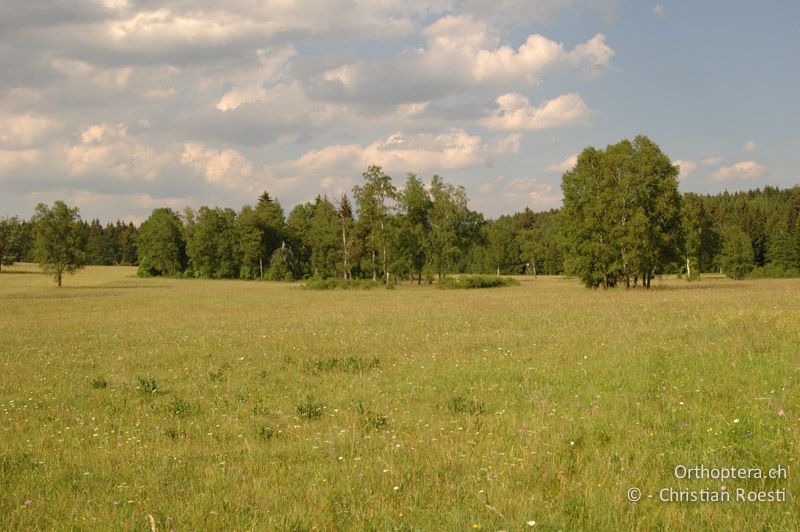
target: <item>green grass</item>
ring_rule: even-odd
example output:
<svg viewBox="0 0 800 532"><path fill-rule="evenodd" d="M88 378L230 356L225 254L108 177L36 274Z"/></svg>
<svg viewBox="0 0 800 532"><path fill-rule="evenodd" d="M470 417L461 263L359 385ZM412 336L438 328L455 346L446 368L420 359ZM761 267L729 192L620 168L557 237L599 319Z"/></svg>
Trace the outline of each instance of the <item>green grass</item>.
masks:
<svg viewBox="0 0 800 532"><path fill-rule="evenodd" d="M0 529L150 529L150 515L158 530L335 529L514 530L564 530L797 529L800 356L800 280L731 281L706 276L698 283L664 279L652 290L586 290L577 281L557 278L520 278L520 286L480 290L444 290L405 284L394 290L307 291L300 284L137 278L133 268L93 267L67 278L61 290L32 266L18 265L0 272ZM664 503L656 500L659 488L718 489L723 484L729 489L788 489L787 503ZM788 480L675 480L672 469L677 465L789 467ZM646 496L640 503L627 502L626 491L639 486Z"/></svg>

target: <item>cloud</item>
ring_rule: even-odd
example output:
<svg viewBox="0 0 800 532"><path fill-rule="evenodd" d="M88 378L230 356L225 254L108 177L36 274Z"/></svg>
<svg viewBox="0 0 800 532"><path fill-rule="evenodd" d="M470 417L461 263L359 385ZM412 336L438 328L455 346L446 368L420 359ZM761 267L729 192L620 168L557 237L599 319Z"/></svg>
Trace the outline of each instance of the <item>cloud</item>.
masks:
<svg viewBox="0 0 800 532"><path fill-rule="evenodd" d="M683 180L696 170L698 166L695 162L691 161L676 160L672 162L681 168L680 169L679 179Z"/></svg>
<svg viewBox="0 0 800 532"><path fill-rule="evenodd" d="M485 20L499 25L518 26L531 23L543 23L550 22L563 12L581 13L590 11L599 13L607 18L612 18L617 0L466 0L464 8L465 12L469 13L481 20Z"/></svg>
<svg viewBox="0 0 800 532"><path fill-rule="evenodd" d="M746 180L760 178L767 170L761 165L754 161L750 160L737 163L733 165L720 167L712 176L714 180L719 181Z"/></svg>
<svg viewBox="0 0 800 532"><path fill-rule="evenodd" d="M715 166L719 164L723 161L723 157L721 156L714 156L710 157L707 157L700 161L700 164L704 166Z"/></svg>
<svg viewBox="0 0 800 532"><path fill-rule="evenodd" d="M116 124L101 123L89 126L81 132L80 142L66 148L65 163L69 174L73 176L104 176L124 180L136 180L153 181L160 177L162 171L171 163L170 151L163 149L156 149L135 141L129 137L127 127L124 123Z"/></svg>
<svg viewBox="0 0 800 532"><path fill-rule="evenodd" d="M747 152L755 152L757 148L756 144L753 140L749 140L744 143L744 144L742 148L742 151Z"/></svg>
<svg viewBox="0 0 800 532"><path fill-rule="evenodd" d="M561 162L550 166L545 169L549 172L558 173L562 174L571 170L572 170L577 163L578 154L573 154Z"/></svg>
<svg viewBox="0 0 800 532"><path fill-rule="evenodd" d="M547 101L538 107L531 106L527 98L518 93L508 93L497 98L496 102L498 109L481 122L484 126L491 129L512 130L531 130L546 129L571 125L587 123L592 112L578 94L566 94Z"/></svg>
<svg viewBox="0 0 800 532"><path fill-rule="evenodd" d="M40 159L40 152L37 150L10 150L0 149L0 182L4 181L2 174L8 174L22 167L35 164Z"/></svg>
<svg viewBox="0 0 800 532"><path fill-rule="evenodd" d="M582 99L573 110L563 107L570 95L502 109L493 102L497 96L520 93L553 77L574 85L611 67L615 54L604 34L593 32L565 41L556 36L538 34L522 21L544 21L566 11L600 12L614 0L498 0L499 4L481 0L381 0L373 2L342 0L235 0L223 4L202 0L165 1L99 0L47 5L13 0L0 4L0 67L5 73L0 82L0 211L13 208L34 193L55 194L70 190L97 214L129 213L150 207L141 197L168 198L235 206L251 200L251 187L269 188L291 203L319 190L349 190L369 163L381 164L396 176L408 171L439 172L466 186L476 185L479 174L527 156L524 131L580 122ZM482 119L492 119L496 127L487 132Z"/></svg>
<svg viewBox="0 0 800 532"><path fill-rule="evenodd" d="M235 81L232 87L225 92L218 102L216 108L221 111L232 111L245 104L270 101L271 93L265 87L269 85L274 85L286 79L289 62L297 53L293 47L286 47L276 50L258 50L260 67L255 69L249 69Z"/></svg>
<svg viewBox="0 0 800 532"><path fill-rule="evenodd" d="M188 142L184 144L181 159L182 163L191 167L209 183L231 189L247 187L252 191L256 190L251 181L254 176L253 164L244 157L242 153L234 149L216 150L197 143Z"/></svg>
<svg viewBox="0 0 800 532"><path fill-rule="evenodd" d="M511 87L521 83L536 84L547 69L569 69L589 75L596 75L609 67L614 51L606 44L604 34L598 34L567 52L563 44L537 34L530 35L518 48L501 44L487 24L468 15L449 15L439 19L422 31L426 39L426 47L411 49L384 60L349 63L325 70L310 80L314 93L320 97L381 105L394 105L426 101L464 92L473 88Z"/></svg>
<svg viewBox="0 0 800 532"><path fill-rule="evenodd" d="M506 213L522 211L526 206L536 211L560 207L563 197L559 187L539 179L524 176L511 180L504 180L494 183L485 183L489 187L485 189L484 195L494 194L499 202L496 206L498 213ZM488 198L483 198L482 203L486 203Z"/></svg>
<svg viewBox="0 0 800 532"><path fill-rule="evenodd" d="M338 174L359 175L368 165L375 164L381 166L388 172L431 172L458 169L485 163L492 154L492 149L484 143L479 135L472 135L460 129L453 128L439 133L394 134L365 146L356 144L340 145L332 145L307 152L297 159L276 165L270 169L271 173L282 177L315 175L319 177L334 176ZM498 147L506 151L510 142L513 148L514 141L513 137L510 141L500 142Z"/></svg>
<svg viewBox="0 0 800 532"><path fill-rule="evenodd" d="M27 148L34 147L39 145L61 129L62 124L57 120L46 116L30 114L21 114L0 118L0 147L11 148Z"/></svg>
<svg viewBox="0 0 800 532"><path fill-rule="evenodd" d="M519 153L521 145L522 134L517 133L513 133L506 136L497 137L492 144L492 151L498 155L515 154Z"/></svg>
<svg viewBox="0 0 800 532"><path fill-rule="evenodd" d="M665 6L664 6L660 4L656 4L652 9L653 13L659 18L663 18L665 16L666 12Z"/></svg>

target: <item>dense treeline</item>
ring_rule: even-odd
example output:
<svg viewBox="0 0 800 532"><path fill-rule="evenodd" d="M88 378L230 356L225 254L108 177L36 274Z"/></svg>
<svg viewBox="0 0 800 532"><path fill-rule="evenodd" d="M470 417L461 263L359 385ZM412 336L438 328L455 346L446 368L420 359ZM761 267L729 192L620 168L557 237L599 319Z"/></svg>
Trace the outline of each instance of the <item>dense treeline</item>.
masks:
<svg viewBox="0 0 800 532"><path fill-rule="evenodd" d="M77 220L77 229L81 235L82 251L84 255L83 264L92 265L138 265L137 242L138 229L133 223L117 221L103 226L97 218L90 221ZM3 264L10 264L14 262L36 262L35 253L36 241L35 220L21 221L15 218L5 218L0 221L0 246L5 242L10 243L7 254L0 248L0 256Z"/></svg>
<svg viewBox="0 0 800 532"><path fill-rule="evenodd" d="M181 214L166 208L156 209L140 227L118 221L104 226L97 220L81 221L75 212L70 241L82 249L71 259L81 264L137 264L141 275L288 280L310 278L368 279L389 284L404 280L418 283L444 277L447 273L538 274L582 274L576 259L605 262L583 279L590 286L631 285L662 273L678 273L694 279L702 272L723 272L734 278L800 276L800 187L783 190L771 187L747 192L702 195L691 193L680 195L669 186L657 187L675 178L677 169L652 146L639 139L582 154L577 167L564 175L565 209L534 213L529 209L489 221L469 207L465 191L436 176L427 184L411 173L400 188L378 167L372 166L363 174L364 182L349 195L332 198L320 195L312 202L297 205L286 215L278 200L265 193L238 212L228 208L186 208ZM0 219L0 262L7 265L15 261L38 261L46 265L45 235L40 207L32 220ZM579 177L586 167L600 168L605 156L635 161L640 151L650 166L645 173L627 175L597 172ZM602 215L572 201L571 197L598 197ZM589 213L577 229L568 222L570 209L578 208ZM601 190L607 177L631 193L620 195L616 189ZM582 232L602 238L589 238L576 247L574 235ZM606 248L602 235L612 235L615 244ZM602 226L612 212L617 225Z"/></svg>

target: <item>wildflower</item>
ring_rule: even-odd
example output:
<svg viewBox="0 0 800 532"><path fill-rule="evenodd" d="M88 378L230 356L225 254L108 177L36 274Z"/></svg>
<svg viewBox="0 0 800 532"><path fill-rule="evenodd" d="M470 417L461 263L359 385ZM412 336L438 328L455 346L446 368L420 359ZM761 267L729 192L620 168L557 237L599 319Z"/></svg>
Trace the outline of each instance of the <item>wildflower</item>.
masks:
<svg viewBox="0 0 800 532"><path fill-rule="evenodd" d="M24 503L25 506L28 506L32 504L32 500L28 499L29 500L25 500Z"/></svg>
<svg viewBox="0 0 800 532"><path fill-rule="evenodd" d="M734 419L733 422L734 424L738 424L739 423L739 419L737 418L738 419Z"/></svg>
<svg viewBox="0 0 800 532"><path fill-rule="evenodd" d="M532 527L536 526L536 521L534 520L530 520L525 523L530 527Z"/></svg>

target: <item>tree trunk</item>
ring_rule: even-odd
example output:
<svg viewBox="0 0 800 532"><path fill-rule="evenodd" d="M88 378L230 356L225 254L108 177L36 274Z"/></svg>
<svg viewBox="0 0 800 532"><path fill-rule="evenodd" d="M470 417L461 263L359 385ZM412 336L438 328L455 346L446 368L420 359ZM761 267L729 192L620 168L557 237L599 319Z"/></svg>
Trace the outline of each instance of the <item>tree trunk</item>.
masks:
<svg viewBox="0 0 800 532"><path fill-rule="evenodd" d="M384 284L388 284L389 280L387 258L387 251L385 230L383 221L381 221L382 244L383 260L383 276Z"/></svg>
<svg viewBox="0 0 800 532"><path fill-rule="evenodd" d="M259 259L259 263L260 275L260 279L263 280L263 260L260 256Z"/></svg>
<svg viewBox="0 0 800 532"><path fill-rule="evenodd" d="M57 286L60 288L62 285L62 274L59 270L59 272L57 272Z"/></svg>
<svg viewBox="0 0 800 532"><path fill-rule="evenodd" d="M372 274L373 282L377 282L376 260L376 254L374 249L371 249L371 256Z"/></svg>
<svg viewBox="0 0 800 532"><path fill-rule="evenodd" d="M692 274L689 256L687 255L686 259L687 279L688 281L692 281Z"/></svg>
<svg viewBox="0 0 800 532"><path fill-rule="evenodd" d="M345 222L342 216L342 232L343 250L344 272L344 277L345 281L348 281L350 276L349 267L349 255L347 246L346 231Z"/></svg>
<svg viewBox="0 0 800 532"><path fill-rule="evenodd" d="M500 267L498 266L496 270L496 276L500 277Z"/></svg>

